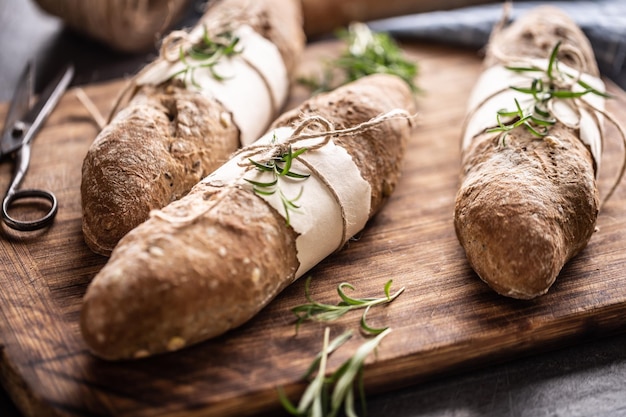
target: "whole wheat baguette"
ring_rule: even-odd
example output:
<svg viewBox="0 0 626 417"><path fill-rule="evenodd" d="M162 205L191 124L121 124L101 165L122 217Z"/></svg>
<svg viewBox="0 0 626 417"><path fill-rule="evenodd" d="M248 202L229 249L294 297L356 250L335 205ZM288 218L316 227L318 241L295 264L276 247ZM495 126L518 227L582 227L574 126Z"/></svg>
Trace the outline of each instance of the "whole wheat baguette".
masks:
<svg viewBox="0 0 626 417"><path fill-rule="evenodd" d="M500 294L514 298L531 299L547 292L566 263L586 246L594 231L599 208L599 200L596 179L599 157L591 152L596 146L583 143L582 128L566 124L558 118L543 137L538 137L522 126L507 132L482 132L471 138L462 155L462 182L457 195L454 216L456 233L471 265L480 278ZM548 59L559 41L558 65L570 66L597 78L598 72L591 46L582 32L569 17L556 8L544 6L533 10L506 28L495 30L489 43L485 63L485 72L499 65L511 65L537 58ZM598 118L594 123L601 133L601 122ZM586 108L586 101L578 104Z"/></svg>
<svg viewBox="0 0 626 417"><path fill-rule="evenodd" d="M148 2L119 2L108 0L100 0L95 4L88 2L79 2L75 3L56 0L34 0L43 11L61 19L65 25L71 28L78 33L88 36L115 50L127 53L147 52L152 50L160 33L180 21L186 10L193 3L188 0L155 0Z"/></svg>
<svg viewBox="0 0 626 417"><path fill-rule="evenodd" d="M148 82L137 89L128 103L100 133L90 148L83 162L81 190L83 217L83 232L86 243L96 253L108 255L120 238L147 218L150 210L160 208L184 195L200 180L227 160L229 155L240 146L242 128L232 114L238 109L228 108L210 89L198 91L193 81L185 83L178 79L162 82L158 80L153 84ZM214 31L236 29L246 25L276 46L289 77L304 46L300 5L298 0L221 0L208 9L196 28L207 27ZM256 138L263 133L274 118L287 97L277 97L274 110L267 105L269 117L264 122L251 126L246 135ZM268 77L286 77L279 71L273 71ZM231 78L237 82L237 74L223 74ZM227 95L242 95L237 91L226 91ZM146 69L160 69L156 64ZM273 79L264 79L264 83L271 83ZM263 90L261 94L270 95L269 91ZM269 65L282 65L277 61Z"/></svg>
<svg viewBox="0 0 626 417"><path fill-rule="evenodd" d="M93 280L85 296L81 317L81 330L87 344L95 354L108 359L134 358L175 350L219 335L244 323L257 313L310 266L302 267L300 259L307 256L296 246L302 238L286 220L285 214L271 206L246 183L224 183L219 174L227 168L223 166L194 187L188 195L153 214L150 219L127 234L113 252L109 261ZM394 109L414 110L412 94L407 84L392 75L372 75L333 91L313 97L298 108L283 115L271 126L275 133L308 117L322 117L338 129L351 128ZM366 199L365 222L377 212L394 189L399 178L405 145L411 131L408 121L402 118L381 121L352 135L337 133L331 140L347 157L362 182L370 189L370 193L359 197ZM325 217L311 226L328 239L337 232L324 224ZM347 177L325 178L333 186L355 186ZM323 257L340 248L351 235L335 243ZM310 178L302 182L304 198L311 187ZM328 144L317 150L306 151L314 156L332 145ZM346 210L362 210L347 203ZM318 239L314 246L326 244L325 239ZM308 211L314 208L307 205L300 210Z"/></svg>

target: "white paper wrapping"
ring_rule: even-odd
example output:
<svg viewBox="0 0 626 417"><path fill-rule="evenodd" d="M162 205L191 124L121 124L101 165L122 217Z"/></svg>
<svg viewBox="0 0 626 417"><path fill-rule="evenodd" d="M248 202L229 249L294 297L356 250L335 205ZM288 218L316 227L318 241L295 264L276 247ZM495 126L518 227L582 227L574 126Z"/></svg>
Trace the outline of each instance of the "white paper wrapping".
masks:
<svg viewBox="0 0 626 417"><path fill-rule="evenodd" d="M275 45L257 33L249 25L243 25L232 32L239 40L238 48L242 50L242 54L221 58L212 70L221 76L224 80L217 80L208 68L195 68L193 77L195 83L188 82L188 88L197 90L203 94L219 101L231 112L234 121L240 130L242 146L247 145L255 141L267 128L288 96L289 82L287 71L279 51ZM179 61L173 63L163 60L158 60L135 80L138 85L152 84L157 85L167 80L187 66ZM193 43L200 42L205 29L199 24L189 33L189 40ZM187 57L187 62L193 64L199 62Z"/></svg>
<svg viewBox="0 0 626 417"><path fill-rule="evenodd" d="M290 224L299 235L296 240L297 254L300 265L296 275L296 279L336 250L342 247L345 241L363 229L369 218L371 199L371 186L362 177L351 157L343 147L336 146L332 141L318 149L308 151L297 158L304 160L305 164L295 160L290 171L312 175L305 180L280 177L279 182L280 191L290 200L302 193L296 204L301 208L289 212ZM248 187L252 187L244 178L255 181L267 182L272 180L272 175L250 167L247 152L237 155L202 181L219 187L230 184L240 184ZM257 141L255 145L279 143L290 137L294 130L290 127L282 127L268 133ZM278 190L272 196L260 195L280 213L284 216L285 212ZM320 142L322 138L299 141L294 147L300 148ZM262 153L251 158L258 162L263 162ZM316 174L312 173L306 165L312 166ZM326 184L332 184L331 190Z"/></svg>
<svg viewBox="0 0 626 417"><path fill-rule="evenodd" d="M521 74L510 70L502 66L493 66L483 72L476 84L469 99L468 108L470 112L474 111L467 123L462 142L462 148L466 149L476 135L483 133L487 129L497 126L496 115L500 109L515 110L515 100L516 98L523 109L527 108L534 100L531 95L512 90L509 86L524 87L529 87L533 76L539 73L529 73ZM602 129L598 122L602 120L602 116L594 111L595 115L583 108L575 109L571 107L572 103L569 99L559 100L555 99L553 111L559 120L571 127L580 128L580 140L589 147L596 164L596 176L599 170L602 147ZM604 111L605 99L598 95L589 93L580 98L594 107ZM580 79L599 91L605 92L605 85L599 78L583 73ZM532 60L529 65L547 70L548 60ZM573 76L578 75L575 70L560 63L557 69ZM584 91L583 87L576 84L572 91ZM527 62L518 66L529 67Z"/></svg>

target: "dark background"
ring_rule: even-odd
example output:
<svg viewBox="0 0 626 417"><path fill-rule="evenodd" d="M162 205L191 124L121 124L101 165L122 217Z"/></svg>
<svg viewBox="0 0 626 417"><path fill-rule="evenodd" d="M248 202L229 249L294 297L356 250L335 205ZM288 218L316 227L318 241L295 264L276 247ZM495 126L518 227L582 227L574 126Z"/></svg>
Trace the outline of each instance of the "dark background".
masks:
<svg viewBox="0 0 626 417"><path fill-rule="evenodd" d="M626 417L626 335L615 335L597 340L581 340L579 344L569 348L536 355L482 369L449 375L408 388L368 398L368 416L410 417L426 416L435 417L516 417L567 416ZM73 61L77 71L73 84L85 84L130 75L155 57L155 51L139 55L117 53L64 29L59 20L43 14L30 0L0 0L0 102L9 101L16 81L26 62L35 58L41 73L36 86L40 89L52 73L69 60ZM0 417L21 417L5 392L0 388ZM188 26L198 18L202 9L202 2L193 2L188 14L178 26Z"/></svg>

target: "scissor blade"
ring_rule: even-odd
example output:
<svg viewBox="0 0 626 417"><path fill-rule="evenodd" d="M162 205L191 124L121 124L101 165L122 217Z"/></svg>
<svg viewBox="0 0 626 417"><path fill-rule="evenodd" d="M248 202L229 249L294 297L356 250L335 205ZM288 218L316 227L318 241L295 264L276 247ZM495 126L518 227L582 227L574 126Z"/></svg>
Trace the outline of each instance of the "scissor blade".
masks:
<svg viewBox="0 0 626 417"><path fill-rule="evenodd" d="M12 153L22 145L27 126L19 126L19 122L23 120L29 109L31 99L33 95L34 76L33 65L29 61L20 77L6 117L0 144L0 158L4 155Z"/></svg>
<svg viewBox="0 0 626 417"><path fill-rule="evenodd" d="M48 116L56 106L65 92L73 77L74 73L74 67L70 64L53 79L41 94L35 104L28 113L22 120L26 124L31 126L23 137L22 143L28 143L39 130L41 126Z"/></svg>

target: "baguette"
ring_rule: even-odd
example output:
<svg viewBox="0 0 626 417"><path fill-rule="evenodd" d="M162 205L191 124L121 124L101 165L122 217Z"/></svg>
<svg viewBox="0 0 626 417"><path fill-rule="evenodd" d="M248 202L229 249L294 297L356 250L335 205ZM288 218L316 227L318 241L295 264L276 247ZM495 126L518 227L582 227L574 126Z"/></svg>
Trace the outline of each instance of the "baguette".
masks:
<svg viewBox="0 0 626 417"><path fill-rule="evenodd" d="M184 195L200 180L226 161L229 155L239 147L258 138L278 114L287 97L289 80L305 44L299 0L223 0L210 7L196 27L189 33L174 33L164 43L161 56L136 76L134 82L137 86L129 101L95 140L83 161L81 189L84 238L88 246L97 254L108 255L123 235L146 219L150 210L160 208ZM208 37L232 34L241 40L235 47L242 51L240 55L220 59L214 67L184 72L172 78L173 73L185 70L192 58L180 61L178 47L187 48L203 39L205 31ZM215 80L212 70L226 79Z"/></svg>
<svg viewBox="0 0 626 417"><path fill-rule="evenodd" d="M495 29L488 45L483 76L478 82L470 100L470 115L463 143L461 184L456 198L454 220L456 233L470 264L479 277L500 294L519 299L531 299L546 293L555 281L564 265L586 247L595 230L599 206L599 196L596 179L600 163L604 84L598 78L599 74L591 46L582 32L571 19L557 8L544 6L532 10L509 26ZM522 108L529 95L513 91L508 86L530 86L529 77L547 73L551 56L558 51L551 73L554 79L546 81L545 87L557 88L559 82L569 82L573 91L580 91L581 85L574 82L582 71L581 79L596 89L597 93L586 94L576 99L551 99L547 105L553 124L547 127L536 126L537 134L522 126L506 131L498 130L496 115L499 105L515 108L514 97ZM505 69L503 65L526 66L530 63L542 71L518 74ZM493 93L498 74L514 74L504 82L505 90ZM511 122L519 121L522 117L518 114ZM562 71L572 75L562 77Z"/></svg>
<svg viewBox="0 0 626 417"><path fill-rule="evenodd" d="M99 0L95 2L64 0L35 0L36 4L44 11L61 19L65 25L78 33L88 36L115 50L127 53L149 52L153 49L160 33L181 20L191 3L189 0L155 0L148 2L138 2L107 0Z"/></svg>
<svg viewBox="0 0 626 417"><path fill-rule="evenodd" d="M308 151L293 162L295 172L311 172L311 178L281 182L281 186L295 185L294 192L301 191L300 208L287 215L280 202L272 202L270 197L262 197L248 181L241 180L241 176L255 174L249 159L262 161L264 146L256 145L245 148L222 167L204 179L185 197L152 214L150 218L125 236L113 252L109 261L93 280L86 293L81 314L81 331L88 346L97 355L110 360L141 357L179 349L219 335L248 321L294 280L331 253L341 248L382 206L394 189L399 178L405 145L411 131L406 114L412 112L414 104L411 89L401 79L390 75L371 75L329 93L317 95L276 120L270 133L257 141L269 145L293 131L293 125L305 120L324 121L325 129L303 130L314 137L313 144L305 141ZM335 132L330 143L320 142L328 128ZM293 197L293 192L287 187L283 194Z"/></svg>

